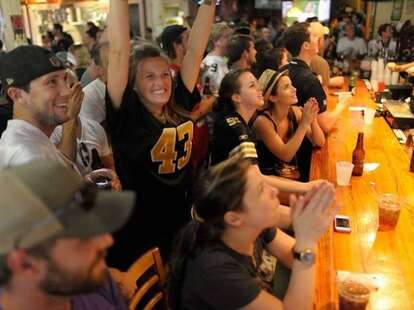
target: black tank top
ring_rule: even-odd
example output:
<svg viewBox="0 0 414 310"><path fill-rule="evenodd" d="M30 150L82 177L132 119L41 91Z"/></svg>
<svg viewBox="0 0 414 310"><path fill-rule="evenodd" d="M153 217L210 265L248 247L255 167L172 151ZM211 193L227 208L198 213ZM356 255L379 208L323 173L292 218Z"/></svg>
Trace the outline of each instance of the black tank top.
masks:
<svg viewBox="0 0 414 310"><path fill-rule="evenodd" d="M262 173L266 175L273 175L292 178L295 179L299 179L300 176L298 168L297 155L295 154L294 158L288 163L284 162L272 153L267 147L262 140L257 140L257 147L259 162L259 166ZM288 141L294 134L298 127L298 122L292 107L289 107L288 116L288 128L285 140L284 142ZM258 111L256 118L259 116L263 116L272 122L276 135L277 133L277 126L270 114L269 110L265 109L267 110ZM292 174L290 172L297 174L295 177L288 177ZM288 175L284 175L284 172L288 171L289 169ZM290 170L297 170L294 172Z"/></svg>

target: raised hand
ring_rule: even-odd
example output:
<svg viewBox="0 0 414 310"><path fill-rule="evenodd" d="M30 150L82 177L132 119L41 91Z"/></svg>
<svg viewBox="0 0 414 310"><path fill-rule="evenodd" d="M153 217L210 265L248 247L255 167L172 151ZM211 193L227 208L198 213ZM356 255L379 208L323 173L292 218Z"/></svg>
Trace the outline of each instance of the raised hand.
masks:
<svg viewBox="0 0 414 310"><path fill-rule="evenodd" d="M297 198L292 194L290 198L291 213L294 232L295 230L296 243L302 247L315 248L319 239L331 223L338 207L335 201L335 193L334 188L329 182L323 182L319 185L314 187L304 196Z"/></svg>
<svg viewBox="0 0 414 310"><path fill-rule="evenodd" d="M310 126L312 122L313 122L319 111L317 100L313 97L312 96L304 105L302 114L301 123L305 126Z"/></svg>
<svg viewBox="0 0 414 310"><path fill-rule="evenodd" d="M74 120L78 117L83 99L84 95L80 82L76 82L71 88L71 93L69 101L68 115L70 120Z"/></svg>

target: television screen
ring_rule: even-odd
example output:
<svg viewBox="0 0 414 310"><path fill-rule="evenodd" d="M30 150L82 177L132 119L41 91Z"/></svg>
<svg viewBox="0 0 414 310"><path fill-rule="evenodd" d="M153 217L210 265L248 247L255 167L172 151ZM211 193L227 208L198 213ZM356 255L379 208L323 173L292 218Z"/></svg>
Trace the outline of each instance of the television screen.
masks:
<svg viewBox="0 0 414 310"><path fill-rule="evenodd" d="M330 12L331 0L313 0L309 1L299 0L295 0L291 1L282 1L282 15L285 19L289 26L295 21L301 22L306 21L307 18L317 16L319 21L324 21L329 20L330 16Z"/></svg>
<svg viewBox="0 0 414 310"><path fill-rule="evenodd" d="M280 10L282 6L282 1L280 0L255 0L255 8L258 9L275 9Z"/></svg>

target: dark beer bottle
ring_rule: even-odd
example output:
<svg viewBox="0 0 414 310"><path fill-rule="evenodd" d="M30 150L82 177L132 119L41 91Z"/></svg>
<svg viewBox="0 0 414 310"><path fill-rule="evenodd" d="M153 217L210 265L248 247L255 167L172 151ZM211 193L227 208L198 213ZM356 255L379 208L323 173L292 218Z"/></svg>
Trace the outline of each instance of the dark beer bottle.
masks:
<svg viewBox="0 0 414 310"><path fill-rule="evenodd" d="M207 75L207 78L206 76L204 82L203 95L206 96L211 96L213 95L210 87L210 79Z"/></svg>
<svg viewBox="0 0 414 310"><path fill-rule="evenodd" d="M410 166L410 172L414 172L414 150L411 155Z"/></svg>
<svg viewBox="0 0 414 310"><path fill-rule="evenodd" d="M358 135L357 143L353 151L352 158L352 162L354 165L352 175L359 176L363 175L363 167L365 155L365 151L363 145L363 141L364 135L361 131Z"/></svg>

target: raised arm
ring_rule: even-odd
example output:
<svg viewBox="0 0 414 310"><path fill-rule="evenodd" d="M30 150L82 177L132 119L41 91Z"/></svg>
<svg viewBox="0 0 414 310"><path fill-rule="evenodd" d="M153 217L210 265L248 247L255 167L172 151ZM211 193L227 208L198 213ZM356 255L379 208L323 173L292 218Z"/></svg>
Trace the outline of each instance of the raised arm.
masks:
<svg viewBox="0 0 414 310"><path fill-rule="evenodd" d="M128 5L128 0L111 0L109 13L108 26L109 56L107 86L108 93L115 108L119 108L121 104L123 94L127 85L128 79L128 70L130 49L129 28Z"/></svg>
<svg viewBox="0 0 414 310"><path fill-rule="evenodd" d="M324 183L314 189L305 196L297 199L292 195L291 200L292 216L294 229L296 236L296 240L280 231L278 231L273 241L267 245L267 250L292 269L292 273L287 291L283 301L283 309L312 309L315 287L315 270L314 263L307 264L293 258L293 254L292 249L298 252L308 250L315 252L317 243L321 236L332 221L333 214L337 211L337 206L334 206L335 194L333 187L329 183ZM276 310L278 305L268 296L260 294L246 309L270 309L270 305L274 305ZM257 306L261 302L261 307ZM252 306L256 303L256 307Z"/></svg>
<svg viewBox="0 0 414 310"><path fill-rule="evenodd" d="M188 48L183 60L180 70L181 77L186 87L189 91L192 91L197 82L201 63L208 41L214 18L216 4L214 0L205 0L201 6L199 7L197 15L190 33L188 44Z"/></svg>

